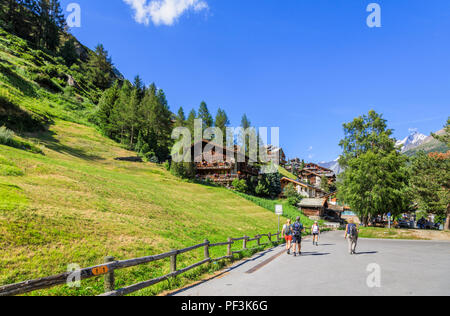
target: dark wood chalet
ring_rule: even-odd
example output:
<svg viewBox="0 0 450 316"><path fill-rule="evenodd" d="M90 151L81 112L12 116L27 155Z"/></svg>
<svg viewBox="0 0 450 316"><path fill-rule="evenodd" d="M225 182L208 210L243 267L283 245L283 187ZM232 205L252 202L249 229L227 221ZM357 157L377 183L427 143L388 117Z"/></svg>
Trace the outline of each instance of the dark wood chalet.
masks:
<svg viewBox="0 0 450 316"><path fill-rule="evenodd" d="M251 165L247 156L243 156L236 148L231 149L233 158L227 161L227 155L226 148L213 143L207 140L202 140L202 153L200 157L196 156L194 152L195 144L192 147L192 157L194 157L196 172L196 178L200 180L209 181L225 186L229 187L235 179L246 179L252 176L259 176L259 169ZM208 145L208 150L204 150Z"/></svg>
<svg viewBox="0 0 450 316"><path fill-rule="evenodd" d="M332 170L325 168L313 163L309 163L299 172L299 178L303 181L308 183L316 187L320 187L322 180L324 176L328 179L328 184L332 184L336 182L336 175Z"/></svg>

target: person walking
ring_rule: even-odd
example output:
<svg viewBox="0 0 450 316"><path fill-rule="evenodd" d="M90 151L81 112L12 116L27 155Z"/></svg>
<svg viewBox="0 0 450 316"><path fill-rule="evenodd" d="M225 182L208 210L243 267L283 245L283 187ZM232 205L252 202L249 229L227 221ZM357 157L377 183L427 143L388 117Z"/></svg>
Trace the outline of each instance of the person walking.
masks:
<svg viewBox="0 0 450 316"><path fill-rule="evenodd" d="M304 229L303 225L300 221L300 217L296 217L296 221L292 226L292 238L294 249L294 256L297 256L297 250L299 255L301 255L301 247L302 237L302 233Z"/></svg>
<svg viewBox="0 0 450 316"><path fill-rule="evenodd" d="M291 244L292 240L292 234L291 221L292 220L288 219L286 224L283 227L282 231L283 237L286 241L286 246L287 254L290 255L290 251L292 246Z"/></svg>
<svg viewBox="0 0 450 316"><path fill-rule="evenodd" d="M349 221L346 227L345 233L345 237L348 241L349 251L350 255L356 254L356 248L358 240L359 230L358 232L358 227L353 222L353 220L349 220Z"/></svg>
<svg viewBox="0 0 450 316"><path fill-rule="evenodd" d="M313 237L313 245L314 245L318 246L318 242L320 233L320 228L317 221L315 221L315 222L311 228L311 232Z"/></svg>

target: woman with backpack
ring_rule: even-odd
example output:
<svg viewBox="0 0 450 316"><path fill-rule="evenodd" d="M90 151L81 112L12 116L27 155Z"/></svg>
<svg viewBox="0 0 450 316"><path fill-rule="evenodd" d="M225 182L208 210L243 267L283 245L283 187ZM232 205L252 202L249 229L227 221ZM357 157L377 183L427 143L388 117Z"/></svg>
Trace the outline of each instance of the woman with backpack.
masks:
<svg viewBox="0 0 450 316"><path fill-rule="evenodd" d="M285 238L286 242L286 246L287 254L290 255L291 246L292 238L292 234L291 221L292 220L288 219L286 224L284 225L282 230L283 238Z"/></svg>
<svg viewBox="0 0 450 316"><path fill-rule="evenodd" d="M359 232L357 226L353 222L353 220L349 220L345 230L345 239L347 239L348 240L349 250L350 255L356 254L356 249L358 238Z"/></svg>

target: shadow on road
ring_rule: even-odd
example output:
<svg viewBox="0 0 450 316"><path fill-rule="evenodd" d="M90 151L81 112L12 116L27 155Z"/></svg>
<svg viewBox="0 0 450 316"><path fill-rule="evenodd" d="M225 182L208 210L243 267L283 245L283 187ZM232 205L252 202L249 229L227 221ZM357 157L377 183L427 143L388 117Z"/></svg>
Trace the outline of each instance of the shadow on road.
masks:
<svg viewBox="0 0 450 316"><path fill-rule="evenodd" d="M310 252L302 252L302 255L300 256L317 256L330 255L330 253L326 253Z"/></svg>
<svg viewBox="0 0 450 316"><path fill-rule="evenodd" d="M356 255L365 255L372 254L376 254L379 252L377 251L373 251L369 252L357 252Z"/></svg>

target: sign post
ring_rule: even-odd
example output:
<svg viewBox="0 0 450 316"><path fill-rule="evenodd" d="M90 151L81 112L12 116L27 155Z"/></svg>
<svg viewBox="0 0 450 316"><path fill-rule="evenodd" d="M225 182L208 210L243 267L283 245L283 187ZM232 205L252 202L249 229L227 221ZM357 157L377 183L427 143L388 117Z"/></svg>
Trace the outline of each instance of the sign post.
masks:
<svg viewBox="0 0 450 316"><path fill-rule="evenodd" d="M281 205L276 205L275 210L275 212L278 217L278 233L280 233L280 216L284 215L283 214L283 206Z"/></svg>

